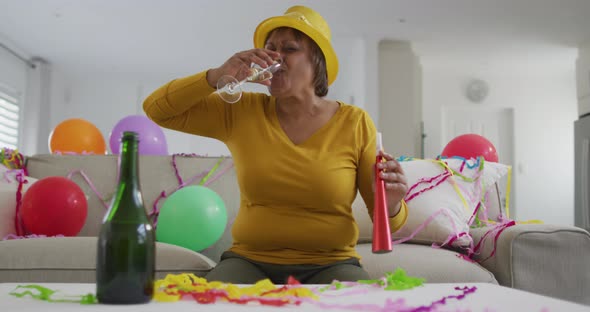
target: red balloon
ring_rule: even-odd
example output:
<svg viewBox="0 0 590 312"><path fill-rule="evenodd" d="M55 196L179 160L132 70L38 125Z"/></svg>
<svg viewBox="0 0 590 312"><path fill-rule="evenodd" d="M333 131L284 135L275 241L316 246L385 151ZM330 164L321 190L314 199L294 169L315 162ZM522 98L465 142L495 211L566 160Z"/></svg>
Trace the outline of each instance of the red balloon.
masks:
<svg viewBox="0 0 590 312"><path fill-rule="evenodd" d="M28 232L32 234L51 236L59 235L70 236L74 236L78 234L84 225L87 215L87 201L85 195L80 187L74 182L64 177L53 176L41 179L31 185L23 196L21 212L24 225Z"/></svg>
<svg viewBox="0 0 590 312"><path fill-rule="evenodd" d="M474 158L481 156L487 161L494 162L498 162L498 155L496 149L492 143L483 136L475 134L465 134L456 137L447 144L441 154L441 156L446 157L459 156L467 159Z"/></svg>

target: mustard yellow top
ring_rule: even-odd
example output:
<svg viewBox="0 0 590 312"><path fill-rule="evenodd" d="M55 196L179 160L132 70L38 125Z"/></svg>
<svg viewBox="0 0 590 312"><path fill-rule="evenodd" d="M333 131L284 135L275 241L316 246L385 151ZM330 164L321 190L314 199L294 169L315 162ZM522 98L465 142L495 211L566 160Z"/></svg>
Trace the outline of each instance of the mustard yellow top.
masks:
<svg viewBox="0 0 590 312"><path fill-rule="evenodd" d="M228 146L233 158L241 195L240 208L232 228L233 244L230 250L255 261L279 264L325 264L353 257L360 258L355 249L359 233L351 208L358 189L366 204L371 218L373 207L373 173L376 156L376 129L369 115L360 108L342 103L334 116L321 128L303 143L295 145L283 131L276 116L275 98L261 93L244 93L239 103L227 104L220 99L206 81L206 71L198 74L169 82L152 93L144 102L144 110L149 117L163 127L220 140ZM407 215L407 206L403 203L400 212L390 220L390 228L395 231L405 223Z"/></svg>

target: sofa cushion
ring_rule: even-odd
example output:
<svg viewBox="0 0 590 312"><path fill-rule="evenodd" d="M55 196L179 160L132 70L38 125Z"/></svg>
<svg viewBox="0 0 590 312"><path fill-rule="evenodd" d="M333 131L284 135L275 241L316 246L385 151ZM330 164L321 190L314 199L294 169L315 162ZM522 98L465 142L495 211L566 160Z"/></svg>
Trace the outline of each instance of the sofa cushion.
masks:
<svg viewBox="0 0 590 312"><path fill-rule="evenodd" d="M95 282L97 237L50 237L48 238L38 238L7 240L0 241L0 282L86 282L91 283ZM214 262L202 254L178 246L157 242L156 247L156 278L163 278L167 274L175 274L189 272L202 277L215 266Z"/></svg>
<svg viewBox="0 0 590 312"><path fill-rule="evenodd" d="M459 253L445 249L440 249L422 245L410 244L405 244L395 245L392 252L383 254L376 254L372 253L372 246L369 242L357 245L357 251L362 256L361 263L368 272L371 278L376 279L384 276L386 272L393 272L398 267L404 269L408 275L423 278L429 283L448 283L481 282L498 284L493 274L478 264L461 258Z"/></svg>

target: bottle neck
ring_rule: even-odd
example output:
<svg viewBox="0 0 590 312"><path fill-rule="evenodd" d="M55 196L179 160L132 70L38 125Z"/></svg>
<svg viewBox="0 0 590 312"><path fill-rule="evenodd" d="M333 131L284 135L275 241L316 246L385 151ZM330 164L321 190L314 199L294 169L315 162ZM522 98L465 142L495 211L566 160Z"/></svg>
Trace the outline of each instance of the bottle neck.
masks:
<svg viewBox="0 0 590 312"><path fill-rule="evenodd" d="M124 187L132 189L137 188L139 183L138 174L138 141L131 139L127 139L122 141L121 152L119 158L119 164L118 183L119 187Z"/></svg>
<svg viewBox="0 0 590 312"><path fill-rule="evenodd" d="M112 221L116 219L123 222L142 220L147 218L140 190L139 179L138 175L139 171L138 146L139 142L136 137L123 135L120 153L118 160L118 184L108 212L105 216L103 222Z"/></svg>

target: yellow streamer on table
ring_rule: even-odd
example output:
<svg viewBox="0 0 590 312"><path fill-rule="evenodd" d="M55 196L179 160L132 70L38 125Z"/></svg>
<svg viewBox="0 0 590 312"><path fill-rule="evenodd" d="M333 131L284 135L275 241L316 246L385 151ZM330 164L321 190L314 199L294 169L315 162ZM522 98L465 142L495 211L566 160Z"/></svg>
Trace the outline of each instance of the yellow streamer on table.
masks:
<svg viewBox="0 0 590 312"><path fill-rule="evenodd" d="M156 280L154 287L155 288L154 301L169 302L181 300L181 292L190 293L205 293L212 290L217 290L226 291L228 299L238 299L247 297L266 298L290 298L297 297L301 298L305 297L317 300L318 298L311 289L304 287L300 287L294 286L285 288L276 286L268 279L261 280L255 284L241 287L234 284L214 281L210 282L203 278L190 273L185 273L181 274L168 274L164 279Z"/></svg>

